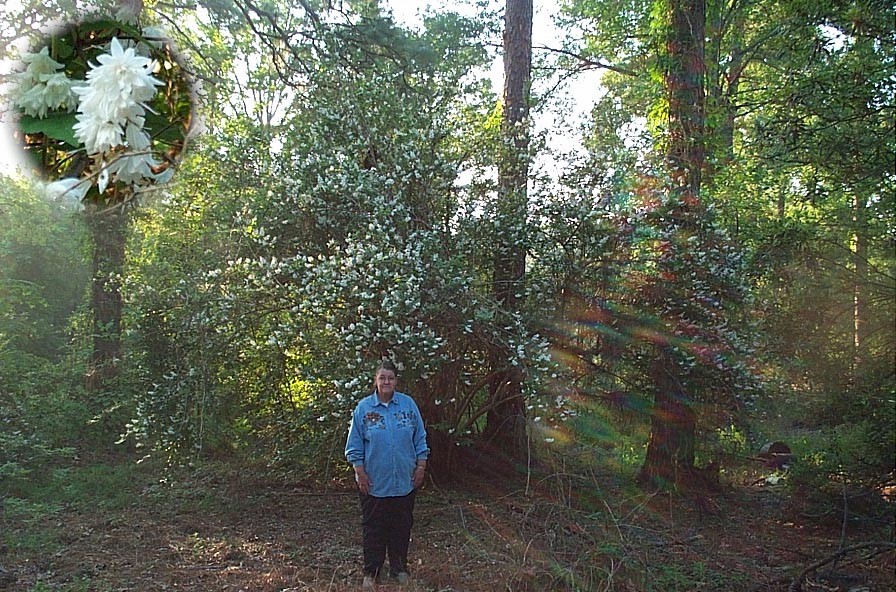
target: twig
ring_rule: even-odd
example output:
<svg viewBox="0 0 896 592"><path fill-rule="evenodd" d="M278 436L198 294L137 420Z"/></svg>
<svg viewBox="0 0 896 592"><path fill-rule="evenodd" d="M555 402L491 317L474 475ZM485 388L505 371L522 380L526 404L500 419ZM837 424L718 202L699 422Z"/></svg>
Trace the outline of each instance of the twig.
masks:
<svg viewBox="0 0 896 592"><path fill-rule="evenodd" d="M621 74L634 77L638 76L638 73L619 66L608 64L594 59L588 58L581 54L563 49L553 48L545 46L533 46L532 50L542 50L547 52L556 53L574 58L580 63L578 70L591 69L606 69Z"/></svg>
<svg viewBox="0 0 896 592"><path fill-rule="evenodd" d="M870 548L877 549L879 554L887 551L896 549L896 543L883 541L873 541L858 544L843 548L825 559L819 561L803 570L792 582L788 588L788 592L801 592L803 583L807 578L811 574L829 563L837 561L844 556L852 552Z"/></svg>

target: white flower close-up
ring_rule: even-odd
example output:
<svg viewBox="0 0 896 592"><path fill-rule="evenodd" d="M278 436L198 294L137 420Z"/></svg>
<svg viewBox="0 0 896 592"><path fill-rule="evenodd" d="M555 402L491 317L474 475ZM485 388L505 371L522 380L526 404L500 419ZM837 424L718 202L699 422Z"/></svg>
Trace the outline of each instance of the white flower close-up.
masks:
<svg viewBox="0 0 896 592"><path fill-rule="evenodd" d="M52 109L59 109L63 107L69 108L73 108L76 102L76 97L72 90L72 81L65 74L60 72L60 73L42 75L41 80L45 85L45 101L48 107Z"/></svg>
<svg viewBox="0 0 896 592"><path fill-rule="evenodd" d="M26 64L28 68L20 75L21 83L27 82L29 78L32 84L38 82L43 75L55 74L65 66L49 57L49 48L45 46L38 53L24 53L21 58L22 62Z"/></svg>
<svg viewBox="0 0 896 592"><path fill-rule="evenodd" d="M110 178L110 171L105 165L101 163L101 168L99 174L97 178L97 186L100 193L104 193L108 185Z"/></svg>
<svg viewBox="0 0 896 592"><path fill-rule="evenodd" d="M126 183L138 183L145 179L156 178L151 168L160 165L149 152L136 152L132 153L124 153L111 160L105 167L118 181Z"/></svg>
<svg viewBox="0 0 896 592"><path fill-rule="evenodd" d="M15 105L21 109L26 114L34 117L45 118L49 110L64 109L70 110L76 103L76 98L72 89L72 82L61 71L65 66L49 57L49 49L45 46L39 53L25 53L22 58L27 67L25 71L17 75L19 96L15 99Z"/></svg>
<svg viewBox="0 0 896 592"><path fill-rule="evenodd" d="M78 121L74 127L76 138L84 144L89 154L105 153L113 148L122 144L123 128L117 123L104 120L90 114L78 114L76 117Z"/></svg>
<svg viewBox="0 0 896 592"><path fill-rule="evenodd" d="M44 189L46 197L52 201L61 202L79 209L83 208L82 201L91 185L90 180L68 177L45 185Z"/></svg>
<svg viewBox="0 0 896 592"><path fill-rule="evenodd" d="M151 139L149 135L143 128L143 119L142 117L134 121L129 121L126 127L125 134L126 140L130 149L137 151L144 150L150 147L151 143Z"/></svg>
<svg viewBox="0 0 896 592"><path fill-rule="evenodd" d="M110 41L109 53L98 56L98 63L88 71L85 84L72 89L80 97L75 131L77 139L84 143L89 154L104 154L122 144L126 126L133 125L142 128L147 107L145 103L152 99L161 82L151 75L156 63L148 58L138 55L133 47L125 49L116 37Z"/></svg>
<svg viewBox="0 0 896 592"><path fill-rule="evenodd" d="M79 178L67 177L40 187L44 197L66 207L82 209L89 193L97 192L101 195L120 184L113 199L133 199L155 185L166 184L174 175L177 149L164 155L154 150L153 131L164 125L167 131L180 123L182 102L160 102L155 110L152 103L178 66L167 52L170 42L162 29L154 27L141 28L124 12L122 16L139 31L131 37L86 37L66 33L38 46L40 51L20 53L23 69L9 77L12 81L10 99L20 115L21 130L28 146L39 152L48 177L52 178L78 170ZM124 0L126 11L133 9L134 18L142 6L142 0ZM179 94L182 89L178 86L169 93ZM74 80L68 76L73 72L78 73ZM147 125L147 115L152 119L153 124ZM86 154L86 167L81 161ZM132 30L122 26L119 31Z"/></svg>
<svg viewBox="0 0 896 592"><path fill-rule="evenodd" d="M15 99L15 106L19 107L24 113L33 117L41 118L45 117L48 109L46 102L44 98L45 92L45 88L41 85L34 85Z"/></svg>

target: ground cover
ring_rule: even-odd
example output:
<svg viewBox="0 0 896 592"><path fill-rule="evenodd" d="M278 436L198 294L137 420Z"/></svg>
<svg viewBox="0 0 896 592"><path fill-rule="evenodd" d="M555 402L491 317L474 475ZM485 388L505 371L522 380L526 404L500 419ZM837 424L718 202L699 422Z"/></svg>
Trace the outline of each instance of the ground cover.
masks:
<svg viewBox="0 0 896 592"><path fill-rule="evenodd" d="M428 483L419 496L412 545L413 592L527 592L555 590L642 592L715 591L772 592L792 589L796 579L804 592L882 592L894 589L894 551L875 546L845 551L836 561L829 560L840 550L880 538L893 527L859 520L844 523L834 515L809 517L785 491L762 480L727 484L718 493L674 499L630 489L617 475L587 483L580 476L545 475L537 481L526 475L516 480L476 478L447 488ZM299 483L267 477L246 468L221 465L164 474L156 467L134 465L132 461L108 460L56 468L27 486L5 488L0 541L0 588L11 592L242 591L340 592L359 589L360 540L357 498L349 483L339 479L325 483ZM398 585L385 580L379 590L397 592Z"/></svg>

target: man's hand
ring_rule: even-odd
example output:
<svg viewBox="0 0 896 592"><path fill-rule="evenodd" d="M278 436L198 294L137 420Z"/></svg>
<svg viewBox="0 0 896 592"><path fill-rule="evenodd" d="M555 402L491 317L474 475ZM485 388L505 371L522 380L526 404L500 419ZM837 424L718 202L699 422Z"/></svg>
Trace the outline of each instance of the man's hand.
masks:
<svg viewBox="0 0 896 592"><path fill-rule="evenodd" d="M355 468L356 479L359 490L366 495L369 495L370 488L372 484L362 464Z"/></svg>

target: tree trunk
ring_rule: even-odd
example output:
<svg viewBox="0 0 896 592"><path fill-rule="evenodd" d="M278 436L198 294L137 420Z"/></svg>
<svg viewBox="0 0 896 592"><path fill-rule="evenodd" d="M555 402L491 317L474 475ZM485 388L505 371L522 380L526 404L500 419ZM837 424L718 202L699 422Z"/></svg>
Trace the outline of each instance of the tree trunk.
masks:
<svg viewBox="0 0 896 592"><path fill-rule="evenodd" d="M91 291L92 325L92 352L86 378L87 391L97 392L107 387L118 374L118 363L121 358L121 333L122 299L120 282L124 269L127 215L118 208L98 211L96 206L90 206L87 217L92 243L92 287Z"/></svg>
<svg viewBox="0 0 896 592"><path fill-rule="evenodd" d="M690 479L694 471L696 420L695 414L680 383L674 377L675 362L663 350L653 363L651 370L651 378L655 389L654 402L651 414L651 429L646 456L637 479L640 484L649 490L674 490L679 488Z"/></svg>
<svg viewBox="0 0 896 592"><path fill-rule="evenodd" d="M126 253L127 214L125 206L115 207L109 203L124 203L116 189L115 198L109 201L103 200L88 204L86 213L92 248L91 308L92 312L92 351L85 378L85 385L88 392L99 392L110 387L119 374L119 364L122 355L121 332L123 302L120 282L123 276ZM118 0L117 7L123 18L134 21L140 18L144 5L143 0Z"/></svg>
<svg viewBox="0 0 896 592"><path fill-rule="evenodd" d="M504 75L502 130L506 148L499 162L499 201L495 220L497 241L493 267L492 292L501 313L512 318L517 315L525 278L528 159L528 144L529 89L531 78L531 52L533 0L507 0L505 11L504 50ZM527 449L526 417L522 389L524 377L521 369L508 363L516 354L505 345L494 343L489 355L490 368L496 377L489 386L490 398L486 425L483 435L484 441L513 456L522 457Z"/></svg>
<svg viewBox="0 0 896 592"><path fill-rule="evenodd" d="M657 0L668 8L664 82L668 104L668 130L666 150L666 160L671 183L671 216L681 230L694 229L702 210L700 199L701 176L705 158L704 135L705 120L704 65L705 15L702 0ZM639 482L650 488L675 488L694 473L694 445L696 429L696 418L678 374L678 368L672 352L659 344L650 374L655 391L647 455L638 478ZM663 307L676 306L664 286L658 286ZM660 277L665 263L660 260Z"/></svg>
<svg viewBox="0 0 896 592"><path fill-rule="evenodd" d="M705 23L704 4L702 0L668 0L670 26L666 46L667 66L664 73L664 83L668 104L668 127L667 166L673 182L673 191L679 193L687 206L698 199L705 160L705 102L704 79Z"/></svg>
<svg viewBox="0 0 896 592"><path fill-rule="evenodd" d="M869 271L868 254L867 219L864 202L858 190L854 198L854 212L853 221L854 225L853 248L854 286L854 338L853 375L855 384L859 383L863 374L863 370L868 329L868 298L866 293Z"/></svg>

